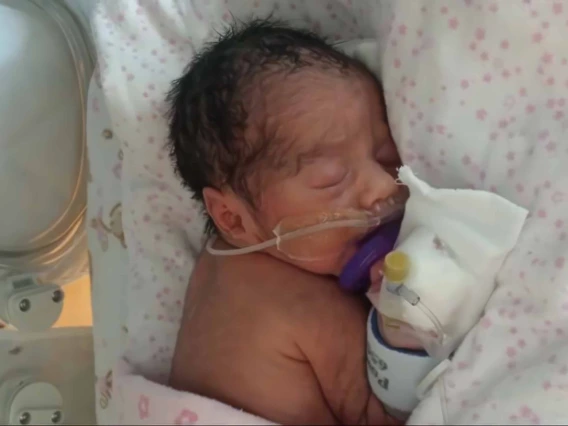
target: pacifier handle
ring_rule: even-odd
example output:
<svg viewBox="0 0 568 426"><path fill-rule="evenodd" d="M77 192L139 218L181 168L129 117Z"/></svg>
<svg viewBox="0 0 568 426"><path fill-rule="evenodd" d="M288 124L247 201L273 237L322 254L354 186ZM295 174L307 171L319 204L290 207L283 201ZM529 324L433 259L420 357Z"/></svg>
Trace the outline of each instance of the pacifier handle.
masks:
<svg viewBox="0 0 568 426"><path fill-rule="evenodd" d="M401 227L402 218L398 218L381 226L375 231L364 239L358 250L355 254L345 265L339 277L339 284L342 289L352 292L359 292L366 291L370 285L370 269L376 262L382 259L393 250Z"/></svg>

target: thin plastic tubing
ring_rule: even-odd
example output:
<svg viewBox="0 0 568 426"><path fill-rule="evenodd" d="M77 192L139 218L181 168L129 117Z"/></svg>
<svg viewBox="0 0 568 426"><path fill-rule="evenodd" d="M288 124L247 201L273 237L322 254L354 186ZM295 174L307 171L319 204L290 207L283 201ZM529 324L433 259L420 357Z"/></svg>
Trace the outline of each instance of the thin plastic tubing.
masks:
<svg viewBox="0 0 568 426"><path fill-rule="evenodd" d="M285 234L266 241L262 243L247 247L227 250L216 250L212 246L216 240L216 237L209 239L206 246L207 251L211 254L221 256L233 256L247 254L266 249L279 244L280 242L308 235L330 229L339 228L369 228L377 226L381 223L381 217L376 217L363 220L361 219L349 219L327 222L314 225L294 231Z"/></svg>

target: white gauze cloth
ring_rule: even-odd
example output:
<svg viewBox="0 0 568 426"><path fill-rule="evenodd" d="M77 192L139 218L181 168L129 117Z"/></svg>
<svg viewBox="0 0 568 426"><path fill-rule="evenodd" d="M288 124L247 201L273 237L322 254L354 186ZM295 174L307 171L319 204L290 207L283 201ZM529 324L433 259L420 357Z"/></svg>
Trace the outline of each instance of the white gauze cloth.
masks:
<svg viewBox="0 0 568 426"><path fill-rule="evenodd" d="M487 191L464 189L435 189L417 177L408 166L402 166L399 172L399 181L408 186L410 193L396 249L407 254L411 261L411 267L404 285L416 293L427 310L413 305L398 295L393 293L383 284L377 298L372 299L380 314L406 323L425 336L434 333L443 338L434 344L428 339L426 347L431 356L444 358L452 352L470 329L477 323L487 302L495 287L495 277L508 254L516 243L528 213L526 209L518 206L498 195ZM432 313L437 318L438 324L430 318Z"/></svg>

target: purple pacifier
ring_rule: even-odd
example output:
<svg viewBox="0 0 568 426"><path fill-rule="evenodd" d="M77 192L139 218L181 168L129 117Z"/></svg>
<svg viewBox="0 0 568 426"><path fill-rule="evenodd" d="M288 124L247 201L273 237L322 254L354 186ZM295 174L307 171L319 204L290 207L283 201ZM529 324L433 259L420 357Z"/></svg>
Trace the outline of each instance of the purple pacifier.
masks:
<svg viewBox="0 0 568 426"><path fill-rule="evenodd" d="M370 285L370 269L376 262L384 258L393 249L399 234L402 218L400 218L380 226L380 227L361 241L359 248L355 255L350 259L344 267L339 277L339 284L342 289L352 292L359 292L366 291Z"/></svg>

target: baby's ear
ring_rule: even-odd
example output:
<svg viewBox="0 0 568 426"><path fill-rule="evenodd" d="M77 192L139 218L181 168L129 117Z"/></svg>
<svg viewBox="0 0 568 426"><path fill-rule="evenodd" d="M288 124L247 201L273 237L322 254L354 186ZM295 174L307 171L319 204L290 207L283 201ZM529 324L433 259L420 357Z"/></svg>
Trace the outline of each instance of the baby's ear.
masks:
<svg viewBox="0 0 568 426"><path fill-rule="evenodd" d="M235 242L241 242L247 245L256 244L254 223L246 206L232 191L224 191L209 187L203 188L203 198L208 213L214 222L221 235Z"/></svg>

